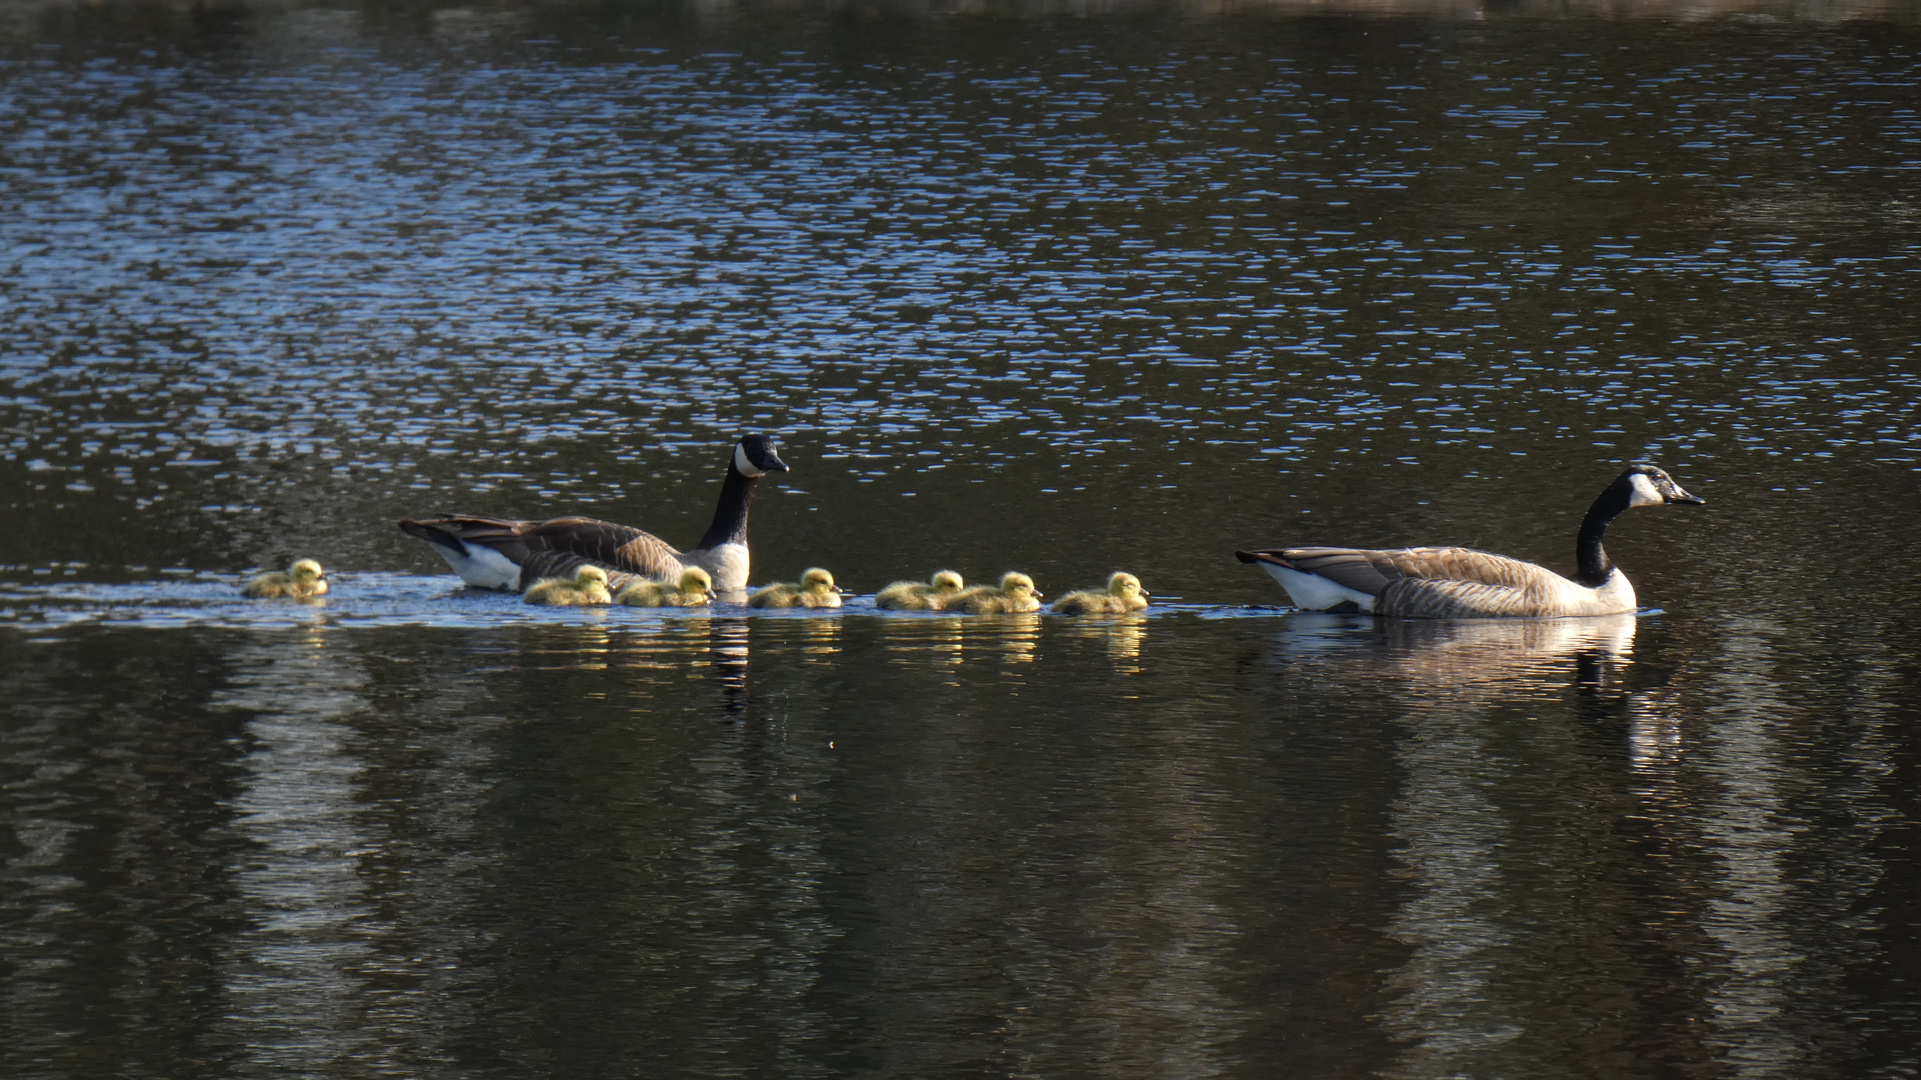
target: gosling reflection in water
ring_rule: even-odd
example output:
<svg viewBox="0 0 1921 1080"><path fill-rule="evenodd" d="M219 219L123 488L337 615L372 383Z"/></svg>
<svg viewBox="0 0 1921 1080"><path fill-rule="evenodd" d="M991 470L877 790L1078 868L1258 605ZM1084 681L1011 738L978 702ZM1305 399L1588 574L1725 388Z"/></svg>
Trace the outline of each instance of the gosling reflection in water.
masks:
<svg viewBox="0 0 1921 1080"><path fill-rule="evenodd" d="M773 635L779 644L796 646L808 663L827 662L840 651L839 639L841 623L839 619L817 618L764 620L757 624L757 631L764 635Z"/></svg>
<svg viewBox="0 0 1921 1080"><path fill-rule="evenodd" d="M1042 616L1030 612L1004 615L991 619L948 617L877 620L892 663L907 665L925 664L931 659L948 668L958 667L967 654L998 654L1006 662L1023 664L1033 661L1037 655Z"/></svg>
<svg viewBox="0 0 1921 1080"><path fill-rule="evenodd" d="M969 626L968 632L979 637L991 637L1003 659L1009 663L1031 663L1036 657L1042 620L1041 615L1023 612L990 622L976 622Z"/></svg>
<svg viewBox="0 0 1921 1080"><path fill-rule="evenodd" d="M709 638L707 620L674 619L670 620L624 622L617 624L621 632L615 638L617 651L613 662L619 668L642 670L681 670L705 658Z"/></svg>
<svg viewBox="0 0 1921 1080"><path fill-rule="evenodd" d="M614 628L611 665L634 673L642 687L664 677L677 681L706 664L720 690L723 708L731 714L744 710L748 686L749 624L747 618L717 618L652 620L617 623ZM648 673L674 673L662 676Z"/></svg>
<svg viewBox="0 0 1921 1080"><path fill-rule="evenodd" d="M1080 619L1071 621L1059 620L1055 624L1067 637L1102 642L1118 674L1139 674L1147 621L1144 615L1137 613L1123 616Z"/></svg>
<svg viewBox="0 0 1921 1080"><path fill-rule="evenodd" d="M951 669L957 667L963 658L964 646L962 627L966 620L953 617L894 619L881 620L879 624L884 648L890 655L890 664L915 665L931 660L940 666Z"/></svg>

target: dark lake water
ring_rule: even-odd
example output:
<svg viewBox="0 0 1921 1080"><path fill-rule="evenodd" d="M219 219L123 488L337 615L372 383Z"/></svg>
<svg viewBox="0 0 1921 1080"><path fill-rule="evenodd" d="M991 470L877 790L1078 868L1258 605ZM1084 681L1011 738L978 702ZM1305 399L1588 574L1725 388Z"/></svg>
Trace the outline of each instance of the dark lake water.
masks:
<svg viewBox="0 0 1921 1080"><path fill-rule="evenodd" d="M0 1007L1 1077L1906 1077L1921 1058L1921 15L1891 3L799 6L0 3ZM466 589L394 520L438 511L607 517L690 545L706 526L730 443L744 430L775 433L793 473L764 482L752 516L756 583L823 564L859 596L833 614L541 609ZM1593 494L1631 461L1660 463L1707 506L1624 516L1608 538L1645 611L1586 621L1420 622L1297 613L1235 547L1465 543L1570 569L1574 529ZM946 566L981 581L1022 568L1051 595L1132 570L1158 603L1129 619L888 615L864 596ZM242 574L302 555L335 572L334 594L318 605L242 602Z"/></svg>

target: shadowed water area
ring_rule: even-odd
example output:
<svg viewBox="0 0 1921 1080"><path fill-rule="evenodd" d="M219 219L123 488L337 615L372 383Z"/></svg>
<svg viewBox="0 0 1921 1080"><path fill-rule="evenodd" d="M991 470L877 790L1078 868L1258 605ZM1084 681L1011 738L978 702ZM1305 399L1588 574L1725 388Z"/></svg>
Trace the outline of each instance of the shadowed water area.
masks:
<svg viewBox="0 0 1921 1080"><path fill-rule="evenodd" d="M65 4L0 2L0 1019L0 1077L1875 1077L1921 1077L1921 129L1921 22L1902 4L1818 3L725 8L556 4ZM467 588L393 521L443 511L624 521L688 546L705 530L734 438L766 430L794 471L760 482L751 522L757 584L825 565L856 595L839 611L545 609ZM1707 505L1626 513L1607 545L1640 594L1641 614L1577 620L1423 621L1301 613L1236 547L1465 544L1572 570L1574 533L1596 492L1632 461L1659 463ZM1156 598L1140 616L956 616L876 612L874 591L947 566L980 583L1020 568L1051 596L1131 570ZM321 603L242 601L243 574L305 555L329 567L334 591Z"/></svg>

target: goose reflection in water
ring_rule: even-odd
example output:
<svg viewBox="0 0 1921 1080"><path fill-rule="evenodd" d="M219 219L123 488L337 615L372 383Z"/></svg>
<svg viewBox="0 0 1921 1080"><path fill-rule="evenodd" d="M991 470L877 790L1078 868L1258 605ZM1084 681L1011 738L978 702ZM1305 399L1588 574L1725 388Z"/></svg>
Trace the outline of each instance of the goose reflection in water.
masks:
<svg viewBox="0 0 1921 1080"><path fill-rule="evenodd" d="M1308 614L1288 616L1281 640L1290 653L1324 655L1328 661L1341 662L1341 653L1367 646L1367 661L1373 676L1397 679L1408 685L1493 700L1512 696L1516 690L1555 695L1571 684L1591 688L1611 683L1630 662L1638 617L1631 614L1566 618L1440 620L1381 620L1365 617Z"/></svg>
<svg viewBox="0 0 1921 1080"><path fill-rule="evenodd" d="M730 714L746 713L748 701L750 649L749 636L749 619L732 617L712 619L709 632L709 654L715 678L721 692L723 707Z"/></svg>
<svg viewBox="0 0 1921 1080"><path fill-rule="evenodd" d="M1383 979L1391 994L1376 1013L1382 1031L1403 1047L1385 1071L1397 1076L1470 1073L1463 1060L1513 1038L1535 1018L1530 1010L1569 978L1565 964L1530 967L1528 961L1582 934L1589 913L1578 887L1594 858L1593 835L1613 835L1620 807L1608 799L1619 788L1620 757L1602 750L1609 732L1588 719L1622 697L1638 625L1634 614L1591 617L1505 620L1393 621L1302 626L1291 634L1304 675L1366 685L1356 693L1382 693L1394 724L1388 741L1399 781L1387 806L1396 872L1407 884L1384 921L1386 936L1406 952ZM1570 697L1576 722L1552 722L1542 717L1567 717Z"/></svg>

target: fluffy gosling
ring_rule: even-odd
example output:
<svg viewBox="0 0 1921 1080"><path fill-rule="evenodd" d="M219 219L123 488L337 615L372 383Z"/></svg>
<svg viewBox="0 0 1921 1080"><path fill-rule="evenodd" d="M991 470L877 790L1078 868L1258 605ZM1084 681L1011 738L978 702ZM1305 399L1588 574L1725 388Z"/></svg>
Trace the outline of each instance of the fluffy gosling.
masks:
<svg viewBox="0 0 1921 1080"><path fill-rule="evenodd" d="M580 566L573 578L550 578L537 581L525 591L523 598L527 603L559 606L608 604L613 600L608 590L608 575L602 567L589 564Z"/></svg>
<svg viewBox="0 0 1921 1080"><path fill-rule="evenodd" d="M875 595L874 604L876 608L898 610L940 610L945 602L963 590L964 583L960 574L950 570L943 570L932 575L929 582L900 581L891 584Z"/></svg>
<svg viewBox="0 0 1921 1080"><path fill-rule="evenodd" d="M1028 575L1016 572L1005 573L998 586L975 586L964 590L948 599L941 610L960 611L975 614L1032 612L1039 610L1041 595Z"/></svg>
<svg viewBox="0 0 1921 1080"><path fill-rule="evenodd" d="M677 583L637 579L624 586L616 597L616 602L628 606L651 607L688 607L706 605L712 602L712 579L708 572L698 567L689 567L683 570Z"/></svg>
<svg viewBox="0 0 1921 1080"><path fill-rule="evenodd" d="M799 584L780 583L769 585L755 591L749 598L749 606L756 608L781 608L792 607L821 608L841 606L841 597L830 571L818 567L806 569Z"/></svg>
<svg viewBox="0 0 1921 1080"><path fill-rule="evenodd" d="M1070 592L1051 605L1054 612L1066 614L1119 614L1143 609L1148 606L1149 596L1134 575L1123 572L1117 572L1111 575L1104 590L1085 590Z"/></svg>
<svg viewBox="0 0 1921 1080"><path fill-rule="evenodd" d="M305 599L323 596L328 592L329 584L319 563L311 559L300 559L292 564L288 571L265 572L252 578L243 585L242 595L251 598L282 598Z"/></svg>

